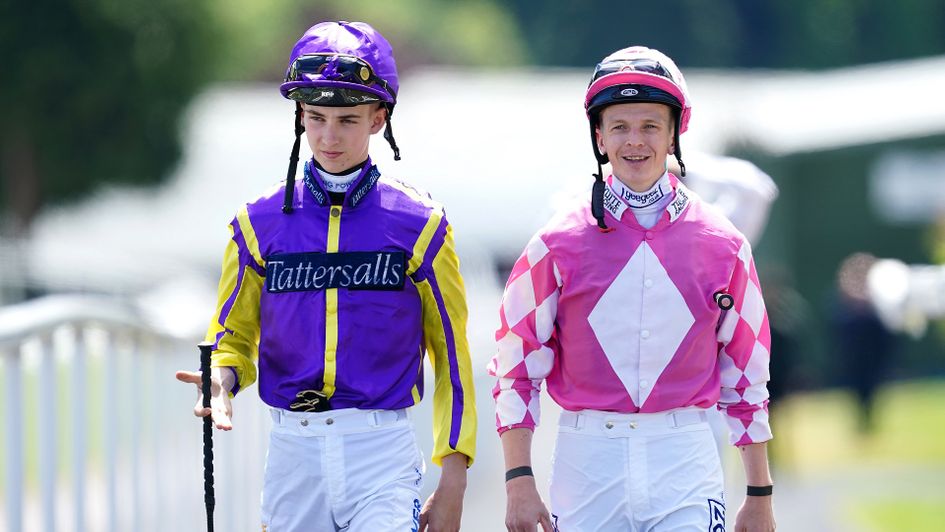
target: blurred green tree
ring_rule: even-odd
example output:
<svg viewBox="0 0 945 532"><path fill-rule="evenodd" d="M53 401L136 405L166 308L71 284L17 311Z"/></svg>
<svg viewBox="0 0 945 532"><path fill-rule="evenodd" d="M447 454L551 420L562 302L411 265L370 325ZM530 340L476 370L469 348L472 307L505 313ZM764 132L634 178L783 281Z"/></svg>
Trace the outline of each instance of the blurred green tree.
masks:
<svg viewBox="0 0 945 532"><path fill-rule="evenodd" d="M243 81L255 80L271 82L283 77L290 49L299 36L316 21L325 20L367 21L381 32L394 46L399 69L403 71L419 64L439 64L485 66L514 66L528 63L530 59L517 21L503 2L495 0L399 0L395 2L379 2L375 0L322 0L318 2L295 0L270 4L253 0L210 0L214 16L220 23L227 46L226 54L221 55L218 74L220 79Z"/></svg>
<svg viewBox="0 0 945 532"><path fill-rule="evenodd" d="M203 2L180 0L36 0L29 2L4 2L0 8L0 49L5 50L0 85L0 192L8 232L21 236L44 203L79 197L105 181L145 185L160 181L179 157L178 127L180 112L208 77L216 43L216 27Z"/></svg>
<svg viewBox="0 0 945 532"><path fill-rule="evenodd" d="M276 81L282 77L291 44L316 20L368 20L395 43L402 71L415 64L514 65L528 61L514 17L496 0L405 0L395 3L364 0L326 0L315 3L298 0L270 3L247 0L39 0L0 3L0 44L5 60L0 76L0 207L8 234L22 235L44 204L79 199L106 182L148 186L163 181L180 156L179 122L182 111L205 83L213 81Z"/></svg>
<svg viewBox="0 0 945 532"><path fill-rule="evenodd" d="M634 41L664 49L684 67L824 68L945 53L945 4L939 0L904 0L895 4L865 0L783 0L761 3L751 0L674 0L644 3L617 3L598 0L508 0L404 0L396 2L334 0L263 3L252 0L37 0L0 4L0 45L6 59L0 79L0 206L15 234L24 231L43 204L81 197L106 181L146 186L163 180L180 155L178 132L180 114L204 83L218 80L275 82L282 74L289 46L313 21L329 19L369 20L395 43L401 68L433 63L485 66L548 65L592 65L605 53Z"/></svg>
<svg viewBox="0 0 945 532"><path fill-rule="evenodd" d="M945 3L940 0L904 0L897 2L862 0L674 0L643 2L617 2L606 0L508 0L507 5L517 20L528 46L527 53L537 64L589 67L613 50L633 44L641 44L660 49L672 57L683 67L790 68L820 69L941 54L945 53Z"/></svg>

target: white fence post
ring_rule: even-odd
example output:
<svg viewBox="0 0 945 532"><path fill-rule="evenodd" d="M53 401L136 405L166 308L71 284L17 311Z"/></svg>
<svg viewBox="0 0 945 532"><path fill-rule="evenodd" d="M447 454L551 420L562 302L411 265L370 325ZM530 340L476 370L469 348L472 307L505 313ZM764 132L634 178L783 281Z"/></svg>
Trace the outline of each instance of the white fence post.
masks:
<svg viewBox="0 0 945 532"><path fill-rule="evenodd" d="M71 332L70 338L73 346L72 357L72 371L71 375L72 385L72 407L73 429L72 462L75 532L84 532L86 528L85 510L86 496L86 481L85 468L87 449L87 408L86 403L87 353L85 339L84 324L77 324Z"/></svg>
<svg viewBox="0 0 945 532"><path fill-rule="evenodd" d="M140 480L140 457L141 451L140 447L141 439L139 433L142 425L138 415L143 405L133 402L130 411L130 447L129 451L131 482L131 516L132 530L138 531L142 530L140 506L141 497ZM130 354L130 375L128 379L131 385L130 390L126 389L131 395L128 399L136 398L141 395L142 400L146 399L141 393L141 365L139 359L141 355L140 340L140 335L131 333L128 337Z"/></svg>
<svg viewBox="0 0 945 532"><path fill-rule="evenodd" d="M116 340L112 332L108 332L105 337L104 354L104 397L102 414L105 421L103 424L105 460L106 506L106 524L108 532L118 532L119 528L118 523L117 500L118 495L117 486L117 469L116 464L119 458L117 440L118 422L108 422L115 419L119 409L116 400L117 370L116 366L118 361Z"/></svg>
<svg viewBox="0 0 945 532"><path fill-rule="evenodd" d="M6 419L6 452L7 456L6 469L6 488L5 493L7 517L7 527L9 532L23 532L23 489L24 463L23 444L22 392L22 378L20 358L20 345L2 347L2 354L4 358Z"/></svg>
<svg viewBox="0 0 945 532"><path fill-rule="evenodd" d="M58 460L57 437L58 432L57 427L56 403L58 378L51 336L47 335L40 336L39 345L41 362L37 388L39 412L38 426L40 457L39 455L40 483L44 530L48 532L56 532L56 481Z"/></svg>

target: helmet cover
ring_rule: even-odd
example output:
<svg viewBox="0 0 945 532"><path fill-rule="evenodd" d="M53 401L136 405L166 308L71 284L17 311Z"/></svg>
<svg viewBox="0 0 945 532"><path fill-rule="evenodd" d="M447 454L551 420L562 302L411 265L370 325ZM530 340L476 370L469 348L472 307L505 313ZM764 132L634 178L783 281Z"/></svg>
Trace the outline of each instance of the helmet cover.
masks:
<svg viewBox="0 0 945 532"><path fill-rule="evenodd" d="M593 123L602 109L612 104L641 102L660 103L671 106L679 112L679 122L678 135L687 130L691 111L691 102L686 84L681 72L670 58L657 50L641 46L633 46L616 51L602 60L597 66L585 95L585 109L588 117Z"/></svg>
<svg viewBox="0 0 945 532"><path fill-rule="evenodd" d="M291 53L284 81L280 87L280 91L284 97L305 103L332 106L348 106L374 102L385 102L390 108L395 104L399 85L396 65L391 46L385 38L367 23L339 21L318 23L307 30L295 45Z"/></svg>

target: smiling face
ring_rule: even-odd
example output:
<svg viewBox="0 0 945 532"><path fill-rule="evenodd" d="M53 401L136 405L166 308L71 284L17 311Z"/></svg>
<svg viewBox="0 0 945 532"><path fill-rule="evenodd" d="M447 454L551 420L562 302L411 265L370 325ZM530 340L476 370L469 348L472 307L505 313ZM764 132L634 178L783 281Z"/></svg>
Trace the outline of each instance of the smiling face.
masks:
<svg viewBox="0 0 945 532"><path fill-rule="evenodd" d="M599 126L596 130L596 140L598 149L609 156L614 176L633 190L640 192L648 190L666 171L666 157L673 153L674 123L670 107L656 103L626 103L608 106L601 113Z"/></svg>
<svg viewBox="0 0 945 532"><path fill-rule="evenodd" d="M351 107L328 107L303 104L304 117L303 122L308 143L317 162L328 172L339 173L363 162L368 156L369 139L372 134L379 132L385 123L386 109L377 104L360 105Z"/></svg>

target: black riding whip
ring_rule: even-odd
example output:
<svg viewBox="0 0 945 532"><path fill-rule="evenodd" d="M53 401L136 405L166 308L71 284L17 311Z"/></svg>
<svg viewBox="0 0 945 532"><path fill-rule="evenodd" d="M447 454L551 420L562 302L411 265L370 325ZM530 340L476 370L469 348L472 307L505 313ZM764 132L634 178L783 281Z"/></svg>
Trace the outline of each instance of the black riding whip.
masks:
<svg viewBox="0 0 945 532"><path fill-rule="evenodd" d="M213 532L213 513L215 504L213 470L213 448L212 435L213 423L211 414L203 418L203 454L204 476L204 498L205 502L208 532ZM210 363L213 344L205 342L198 345L200 352L202 403L203 408L211 408L211 390Z"/></svg>

